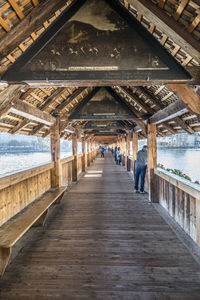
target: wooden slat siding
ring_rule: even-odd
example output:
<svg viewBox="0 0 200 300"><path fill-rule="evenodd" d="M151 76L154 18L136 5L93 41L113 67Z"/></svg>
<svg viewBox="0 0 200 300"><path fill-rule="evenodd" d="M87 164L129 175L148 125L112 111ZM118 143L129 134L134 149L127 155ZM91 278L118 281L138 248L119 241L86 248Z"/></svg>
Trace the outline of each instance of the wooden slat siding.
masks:
<svg viewBox="0 0 200 300"><path fill-rule="evenodd" d="M6 176L6 181L5 178L0 179L0 183L2 179L2 181L0 193L1 204L0 207L0 226L10 219L38 197L48 190L51 186L51 173L52 164L50 164L51 167L45 167L42 172L42 167L38 167L38 173L36 167L31 175L31 170L26 171L15 174L14 175ZM11 183L13 177L14 179L13 184ZM15 180L17 177L18 174L18 180ZM29 177L26 176L29 175Z"/></svg>
<svg viewBox="0 0 200 300"><path fill-rule="evenodd" d="M77 175L80 175L82 172L82 159L83 155L82 154L78 154L77 159Z"/></svg>
<svg viewBox="0 0 200 300"><path fill-rule="evenodd" d="M61 160L62 170L62 176L61 180L62 186L65 186L70 184L71 183L72 173L72 162L74 158L74 156L70 156L70 157L65 158Z"/></svg>
<svg viewBox="0 0 200 300"><path fill-rule="evenodd" d="M200 204L200 190L197 185L196 191L194 191L196 185L194 184L193 190L190 185L187 189L185 181L182 185L177 183L177 180L172 177L170 181L170 175L166 176L166 171L162 177L162 171L155 169L156 179L156 185L157 193L159 198L159 202L169 213L175 220L194 241L200 246L200 210L199 212Z"/></svg>

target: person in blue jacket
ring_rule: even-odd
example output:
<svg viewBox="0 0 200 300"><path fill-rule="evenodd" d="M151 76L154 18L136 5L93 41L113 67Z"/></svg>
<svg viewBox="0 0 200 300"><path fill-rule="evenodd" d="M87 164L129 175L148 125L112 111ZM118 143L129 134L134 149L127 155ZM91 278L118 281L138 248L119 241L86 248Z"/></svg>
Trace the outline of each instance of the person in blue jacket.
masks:
<svg viewBox="0 0 200 300"><path fill-rule="evenodd" d="M137 156L137 158L135 166L135 183L134 192L138 193L139 192L138 188L139 180L140 177L140 193L145 193L144 190L145 177L146 173L147 165L147 145L143 146L142 150L138 151Z"/></svg>

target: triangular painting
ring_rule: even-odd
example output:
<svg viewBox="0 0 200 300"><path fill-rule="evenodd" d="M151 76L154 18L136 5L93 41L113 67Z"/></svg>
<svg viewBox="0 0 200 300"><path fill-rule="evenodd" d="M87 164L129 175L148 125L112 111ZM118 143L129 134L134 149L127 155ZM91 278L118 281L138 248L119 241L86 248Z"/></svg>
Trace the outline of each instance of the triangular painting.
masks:
<svg viewBox="0 0 200 300"><path fill-rule="evenodd" d="M93 91L92 96L88 95L88 96L79 106L76 110L69 118L69 120L109 120L138 119L134 114L126 105L121 99L110 87L105 87L107 88L101 87L103 88L95 88Z"/></svg>
<svg viewBox="0 0 200 300"><path fill-rule="evenodd" d="M65 10L27 50L19 58L2 76L2 80L31 81L51 81L55 82L60 81L96 81L100 80L109 81L121 80L182 79L189 79L189 75L164 48L125 8L118 0L89 0L85 1L81 0L76 0Z"/></svg>

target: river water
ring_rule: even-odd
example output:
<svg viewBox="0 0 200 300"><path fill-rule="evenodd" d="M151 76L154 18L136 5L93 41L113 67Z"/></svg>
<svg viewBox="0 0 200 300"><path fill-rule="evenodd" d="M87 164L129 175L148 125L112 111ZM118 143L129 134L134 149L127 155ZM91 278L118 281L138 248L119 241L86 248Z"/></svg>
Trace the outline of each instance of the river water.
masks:
<svg viewBox="0 0 200 300"><path fill-rule="evenodd" d="M190 176L194 180L200 180L200 149L158 149L158 157L157 161L162 164L166 167L171 168L175 168L180 169ZM51 162L51 157L50 153L42 152L32 152L34 153L4 154L0 154L0 177L1 177L17 172L34 167L47 163ZM72 155L71 153L61 153L61 158L66 157Z"/></svg>

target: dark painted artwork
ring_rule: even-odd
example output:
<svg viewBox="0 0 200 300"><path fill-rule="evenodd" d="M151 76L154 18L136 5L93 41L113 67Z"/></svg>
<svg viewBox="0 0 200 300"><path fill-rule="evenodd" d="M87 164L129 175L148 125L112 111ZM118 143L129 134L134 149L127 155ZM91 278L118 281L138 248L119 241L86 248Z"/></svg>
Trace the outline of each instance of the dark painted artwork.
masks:
<svg viewBox="0 0 200 300"><path fill-rule="evenodd" d="M159 58L149 46L147 42L138 34L134 28L130 27L125 19L124 19L103 0L89 0L79 10L67 23L60 31L42 50L36 57L24 67L23 71L95 71L135 70L167 70L168 68Z"/></svg>
<svg viewBox="0 0 200 300"><path fill-rule="evenodd" d="M110 120L114 119L118 119L135 118L135 115L124 105L123 105L116 100L109 92L106 88L102 88L97 91L97 93L86 103L81 107L80 111L74 113L69 119L80 119L89 120L110 119Z"/></svg>

